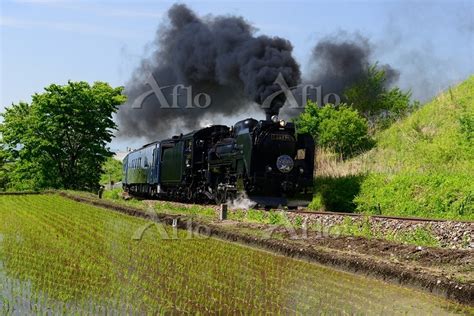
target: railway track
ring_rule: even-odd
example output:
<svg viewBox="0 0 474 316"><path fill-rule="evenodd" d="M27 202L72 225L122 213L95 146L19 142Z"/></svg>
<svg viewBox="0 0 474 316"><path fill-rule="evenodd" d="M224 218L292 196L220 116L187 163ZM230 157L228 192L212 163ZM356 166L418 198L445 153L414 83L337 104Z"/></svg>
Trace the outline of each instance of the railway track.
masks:
<svg viewBox="0 0 474 316"><path fill-rule="evenodd" d="M294 214L309 215L332 216L356 217L360 218L365 217L384 219L398 220L410 222L456 222L463 223L474 224L474 221L464 220L439 219L433 218L409 217L398 216L384 215L377 215L354 213L337 212L321 211L314 211L306 209L305 208L301 209L293 210L285 208L272 208L272 210L278 211L282 211ZM170 203L177 205L186 205L190 206L193 205L197 205L194 203L181 202L169 201L165 202ZM202 206L209 206L213 207L217 209L221 207L219 205L197 204ZM266 210L268 209L262 208L256 208L259 210ZM152 201L161 201L159 200L149 200ZM148 199L143 198L144 201Z"/></svg>
<svg viewBox="0 0 474 316"><path fill-rule="evenodd" d="M456 222L463 223L474 224L474 221L464 220L437 219L435 218L407 217L398 216L382 215L370 215L355 213L336 212L318 211L311 211L306 209L292 210L281 208L276 208L272 210L283 211L294 214L309 215L329 216L360 217L367 217L378 219L386 219L406 221L415 222ZM47 191L43 192L33 191L22 191L18 192L0 192L0 196L3 195L23 195L44 194L48 194L55 193L55 191ZM177 205L186 205L188 206L196 204L183 202L166 201L167 203L171 203ZM148 199L142 198L137 198L144 201ZM212 207L218 208L220 206L212 205ZM150 200L153 201L161 201L159 200ZM201 205L204 206L210 206L208 205ZM265 210L262 207L261 210Z"/></svg>
<svg viewBox="0 0 474 316"><path fill-rule="evenodd" d="M279 210L286 211L290 213L310 215L334 216L357 217L365 217L367 216L373 218L388 219L405 221L420 222L454 222L467 223L474 224L474 221L464 220L457 220L441 219L429 218L411 217L407 217L384 215L370 215L355 213L333 212L310 211L306 210L295 210L277 209Z"/></svg>
<svg viewBox="0 0 474 316"><path fill-rule="evenodd" d="M453 222L473 224L474 226L474 221L464 220L436 219L436 218L407 217L400 216L382 215L376 215L378 214L371 215L356 213L335 212L321 211L314 211L306 209L307 208L293 210L285 208L271 208L274 210L279 211L283 211L294 214L309 215L332 216L356 217L360 218L365 217L384 219L397 220L411 222ZM197 205L194 203L180 202L170 201L166 200L167 203L172 203L176 205ZM217 209L221 207L218 205L200 204L198 205L205 206L209 206L213 207ZM264 208L257 207L257 209L262 210L267 210ZM146 198L134 197L143 200L147 200ZM159 200L149 200L152 201L161 201Z"/></svg>

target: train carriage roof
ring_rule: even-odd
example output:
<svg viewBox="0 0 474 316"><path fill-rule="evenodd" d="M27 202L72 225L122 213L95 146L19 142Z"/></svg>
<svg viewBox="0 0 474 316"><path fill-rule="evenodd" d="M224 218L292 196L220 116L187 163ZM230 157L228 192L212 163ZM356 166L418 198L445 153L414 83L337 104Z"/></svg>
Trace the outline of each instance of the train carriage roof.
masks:
<svg viewBox="0 0 474 316"><path fill-rule="evenodd" d="M214 125L197 130L191 132L184 135L183 134L174 136L171 138L160 141L156 141L146 144L141 147L130 152L127 156L132 153L138 152L150 146L158 144L165 143L176 142L177 140L189 138L204 138L209 136L215 133L224 133L229 131L229 127L225 125Z"/></svg>
<svg viewBox="0 0 474 316"><path fill-rule="evenodd" d="M229 127L224 125L213 125L208 127L194 131L185 135L185 136L182 137L191 137L195 138L206 137L211 134L214 133L220 133L227 132L229 131Z"/></svg>
<svg viewBox="0 0 474 316"><path fill-rule="evenodd" d="M170 139L166 139L161 142L172 142L180 139L193 138L195 139L198 138L206 137L213 134L214 133L220 133L227 132L229 131L229 127L224 125L214 125L207 127L187 133L187 134L176 135L174 136Z"/></svg>

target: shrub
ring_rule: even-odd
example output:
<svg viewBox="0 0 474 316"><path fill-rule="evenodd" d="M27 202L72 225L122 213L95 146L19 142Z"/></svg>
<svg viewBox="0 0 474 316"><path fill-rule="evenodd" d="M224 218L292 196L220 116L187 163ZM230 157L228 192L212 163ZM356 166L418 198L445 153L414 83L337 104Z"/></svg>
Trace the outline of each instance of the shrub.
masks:
<svg viewBox="0 0 474 316"><path fill-rule="evenodd" d="M313 198L309 205L308 204L308 208L312 210L317 211L321 210L323 207L321 196L321 194L317 193L313 196Z"/></svg>
<svg viewBox="0 0 474 316"><path fill-rule="evenodd" d="M123 190L121 188L117 188L115 189L109 190L105 190L103 194L103 198L105 199L120 200L122 199L122 194Z"/></svg>
<svg viewBox="0 0 474 316"><path fill-rule="evenodd" d="M356 205L354 201L355 197L359 194L360 189L360 185L364 178L364 176L349 175L351 176L335 177L319 177L315 179L315 190L316 194L309 207L317 210L322 208L327 211L350 212L354 212L356 208Z"/></svg>
<svg viewBox="0 0 474 316"><path fill-rule="evenodd" d="M320 146L334 151L341 155L342 158L348 158L362 151L371 147L372 142L368 134L368 125L367 120L359 115L356 110L352 109L344 104L337 107L329 104L321 108L316 103L309 101L305 110L295 121L299 133L308 133L312 135Z"/></svg>
<svg viewBox="0 0 474 316"><path fill-rule="evenodd" d="M353 156L370 147L371 143L368 133L368 127L367 120L359 115L356 111L344 105L335 108L329 105L327 105L321 109L320 114L319 136L318 141L321 146L335 151L340 154L343 158L347 158Z"/></svg>

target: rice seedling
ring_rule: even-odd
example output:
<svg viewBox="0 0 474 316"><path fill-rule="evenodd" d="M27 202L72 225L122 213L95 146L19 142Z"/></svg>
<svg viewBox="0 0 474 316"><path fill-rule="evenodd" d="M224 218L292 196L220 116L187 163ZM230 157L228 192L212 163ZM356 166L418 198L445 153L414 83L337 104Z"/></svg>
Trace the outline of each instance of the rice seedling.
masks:
<svg viewBox="0 0 474 316"><path fill-rule="evenodd" d="M413 312L438 314L467 312L466 308L417 291L391 285L301 261L211 238L188 238L188 231L177 230L175 239L162 239L153 226L144 233L141 240L131 239L136 230L146 224L146 220L79 203L54 195L0 196L0 314L160 314L171 313L270 314L382 314L386 312L404 313ZM171 237L173 228L166 227ZM281 220L275 213L274 220Z"/></svg>

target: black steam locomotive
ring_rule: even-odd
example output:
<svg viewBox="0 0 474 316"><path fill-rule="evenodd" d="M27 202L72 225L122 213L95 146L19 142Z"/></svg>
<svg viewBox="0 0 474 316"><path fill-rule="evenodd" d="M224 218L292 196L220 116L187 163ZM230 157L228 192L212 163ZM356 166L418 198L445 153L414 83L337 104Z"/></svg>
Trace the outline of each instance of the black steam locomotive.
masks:
<svg viewBox="0 0 474 316"><path fill-rule="evenodd" d="M185 135L175 136L169 139L148 144L139 149L129 153L123 160L123 189L131 195L138 195L161 199L202 203L221 203L236 198L240 192L245 192L251 200L262 206L269 207L306 205L311 199L313 180L314 158L314 141L309 134L297 134L293 123L287 123L274 115L270 120L259 121L249 118L238 122L232 127L217 125L204 128Z"/></svg>

